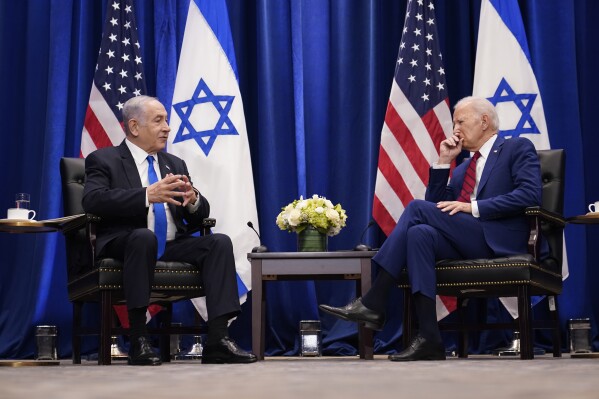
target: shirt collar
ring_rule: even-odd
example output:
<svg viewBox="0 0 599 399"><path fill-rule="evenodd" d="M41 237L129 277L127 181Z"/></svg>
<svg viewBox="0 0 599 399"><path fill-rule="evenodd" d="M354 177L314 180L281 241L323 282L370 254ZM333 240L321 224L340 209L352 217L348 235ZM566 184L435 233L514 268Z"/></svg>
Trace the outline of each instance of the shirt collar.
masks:
<svg viewBox="0 0 599 399"><path fill-rule="evenodd" d="M488 139L478 151L480 152L482 158L486 160L487 159L496 140L498 136L495 134ZM473 156L475 152L471 152L470 155Z"/></svg>
<svg viewBox="0 0 599 399"><path fill-rule="evenodd" d="M154 158L156 162L157 160L157 154L149 154L144 150L135 144L128 140L125 140L126 144L130 151L133 157L136 164L139 165L146 161L148 155L152 155Z"/></svg>

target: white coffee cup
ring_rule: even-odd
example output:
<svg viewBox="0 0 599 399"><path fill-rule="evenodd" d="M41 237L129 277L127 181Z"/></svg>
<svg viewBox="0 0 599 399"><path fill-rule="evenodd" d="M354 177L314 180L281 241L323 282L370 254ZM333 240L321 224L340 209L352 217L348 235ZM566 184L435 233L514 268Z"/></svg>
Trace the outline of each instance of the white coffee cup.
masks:
<svg viewBox="0 0 599 399"><path fill-rule="evenodd" d="M588 207L589 211L593 213L599 212L599 201L596 201L596 202L589 204Z"/></svg>
<svg viewBox="0 0 599 399"><path fill-rule="evenodd" d="M36 217L36 212L33 210L26 209L22 208L9 208L7 212L7 218L9 219L28 220L32 220Z"/></svg>

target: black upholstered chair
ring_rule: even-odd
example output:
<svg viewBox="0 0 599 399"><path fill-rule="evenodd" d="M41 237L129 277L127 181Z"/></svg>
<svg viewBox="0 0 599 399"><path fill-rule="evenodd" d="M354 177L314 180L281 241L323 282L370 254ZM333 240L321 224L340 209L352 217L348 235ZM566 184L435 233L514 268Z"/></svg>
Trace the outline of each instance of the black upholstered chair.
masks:
<svg viewBox="0 0 599 399"><path fill-rule="evenodd" d="M565 154L563 150L539 150L538 154L540 161L543 186L543 196L542 207L527 208L525 212L530 221L530 234L528 244L528 253L514 256L492 259L446 260L438 261L436 267L437 291L439 295L457 297L458 323L440 323L440 329L445 330L459 331L458 350L458 357L467 357L467 331L493 329L512 329L520 332L520 359L533 359L533 328L553 329L553 357L561 357L561 345L560 329L556 296L562 292L562 260L563 230L566 220L561 216L563 208L565 165ZM505 297L517 297L519 316L513 323L467 323L464 319L464 308L468 298ZM414 319L412 311L412 297L407 272L401 275L400 287L404 289L404 331L403 340L406 345L411 341L414 327ZM531 308L531 296L547 295L551 320L533 320ZM546 239L550 248L550 257L540 260L540 239Z"/></svg>
<svg viewBox="0 0 599 399"><path fill-rule="evenodd" d="M65 234L67 258L68 294L73 306L73 329L72 333L73 363L79 364L81 360L81 335L99 335L98 364L111 364L111 336L123 334L127 331L114 325L113 305L124 303L124 293L122 289L122 262L112 259L96 259L94 255L95 234L94 223L100 219L88 213L86 226L78 230L70 231ZM162 361L166 362L170 361L169 334L199 334L205 332L202 326L171 326L172 302L204 296L203 284L200 271L190 264L179 262L164 262L158 261L155 270L155 280L152 288L151 303L159 304L165 308L159 315L159 327L150 329L150 334L161 334L160 349ZM83 214L82 201L85 173L84 158L62 158L60 162L64 212L65 216ZM97 301L100 305L100 318L99 327L91 328L82 325L82 314L83 304ZM209 233L209 227L214 219L209 219L204 234Z"/></svg>

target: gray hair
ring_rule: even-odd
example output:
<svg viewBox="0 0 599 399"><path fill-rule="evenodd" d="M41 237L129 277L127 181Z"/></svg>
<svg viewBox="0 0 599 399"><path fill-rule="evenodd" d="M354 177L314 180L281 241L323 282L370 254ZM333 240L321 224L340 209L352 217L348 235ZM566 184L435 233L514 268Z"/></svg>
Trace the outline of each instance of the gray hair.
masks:
<svg viewBox="0 0 599 399"><path fill-rule="evenodd" d="M128 122L133 119L140 120L143 115L144 115L145 109L144 105L151 101L159 101L157 98L149 96L144 95L140 95L131 98L125 102L122 109L123 123L126 135L130 134Z"/></svg>
<svg viewBox="0 0 599 399"><path fill-rule="evenodd" d="M471 105L477 114L482 116L486 114L489 118L490 128L495 131L499 131L499 118L495 107L488 99L480 97L472 96L467 96L458 101L454 106L454 110L461 106Z"/></svg>

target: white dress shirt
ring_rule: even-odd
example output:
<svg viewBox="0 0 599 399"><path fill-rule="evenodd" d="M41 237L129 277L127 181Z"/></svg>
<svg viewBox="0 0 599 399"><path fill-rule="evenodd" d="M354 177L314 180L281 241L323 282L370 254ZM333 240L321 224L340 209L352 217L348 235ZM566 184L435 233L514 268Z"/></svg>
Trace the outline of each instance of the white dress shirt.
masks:
<svg viewBox="0 0 599 399"><path fill-rule="evenodd" d="M497 138L496 134L490 138L483 145L479 150L481 155L477 161L476 166L476 180L474 189L471 195L471 199L472 215L477 218L481 216L480 215L477 204L476 197L478 191L478 187L486 161ZM441 164L433 163L432 167L435 169L446 169L450 168L450 164ZM471 151L470 155L471 157L475 154Z"/></svg>
<svg viewBox="0 0 599 399"><path fill-rule="evenodd" d="M134 159L143 187L149 187L148 168L149 164L147 160L147 155L152 155L155 161L153 165L156 174L161 180L163 177L160 172L157 154L148 154L147 152L128 140L125 141ZM148 199L147 190L146 191L146 206L151 208L147 216L147 228L154 232L155 218L152 206L164 206L166 212L167 226L167 241L171 241L175 238L176 228L170 209L166 203L158 203L150 204ZM199 198L194 205L188 204L187 207L190 212L194 212L199 206L200 201Z"/></svg>

